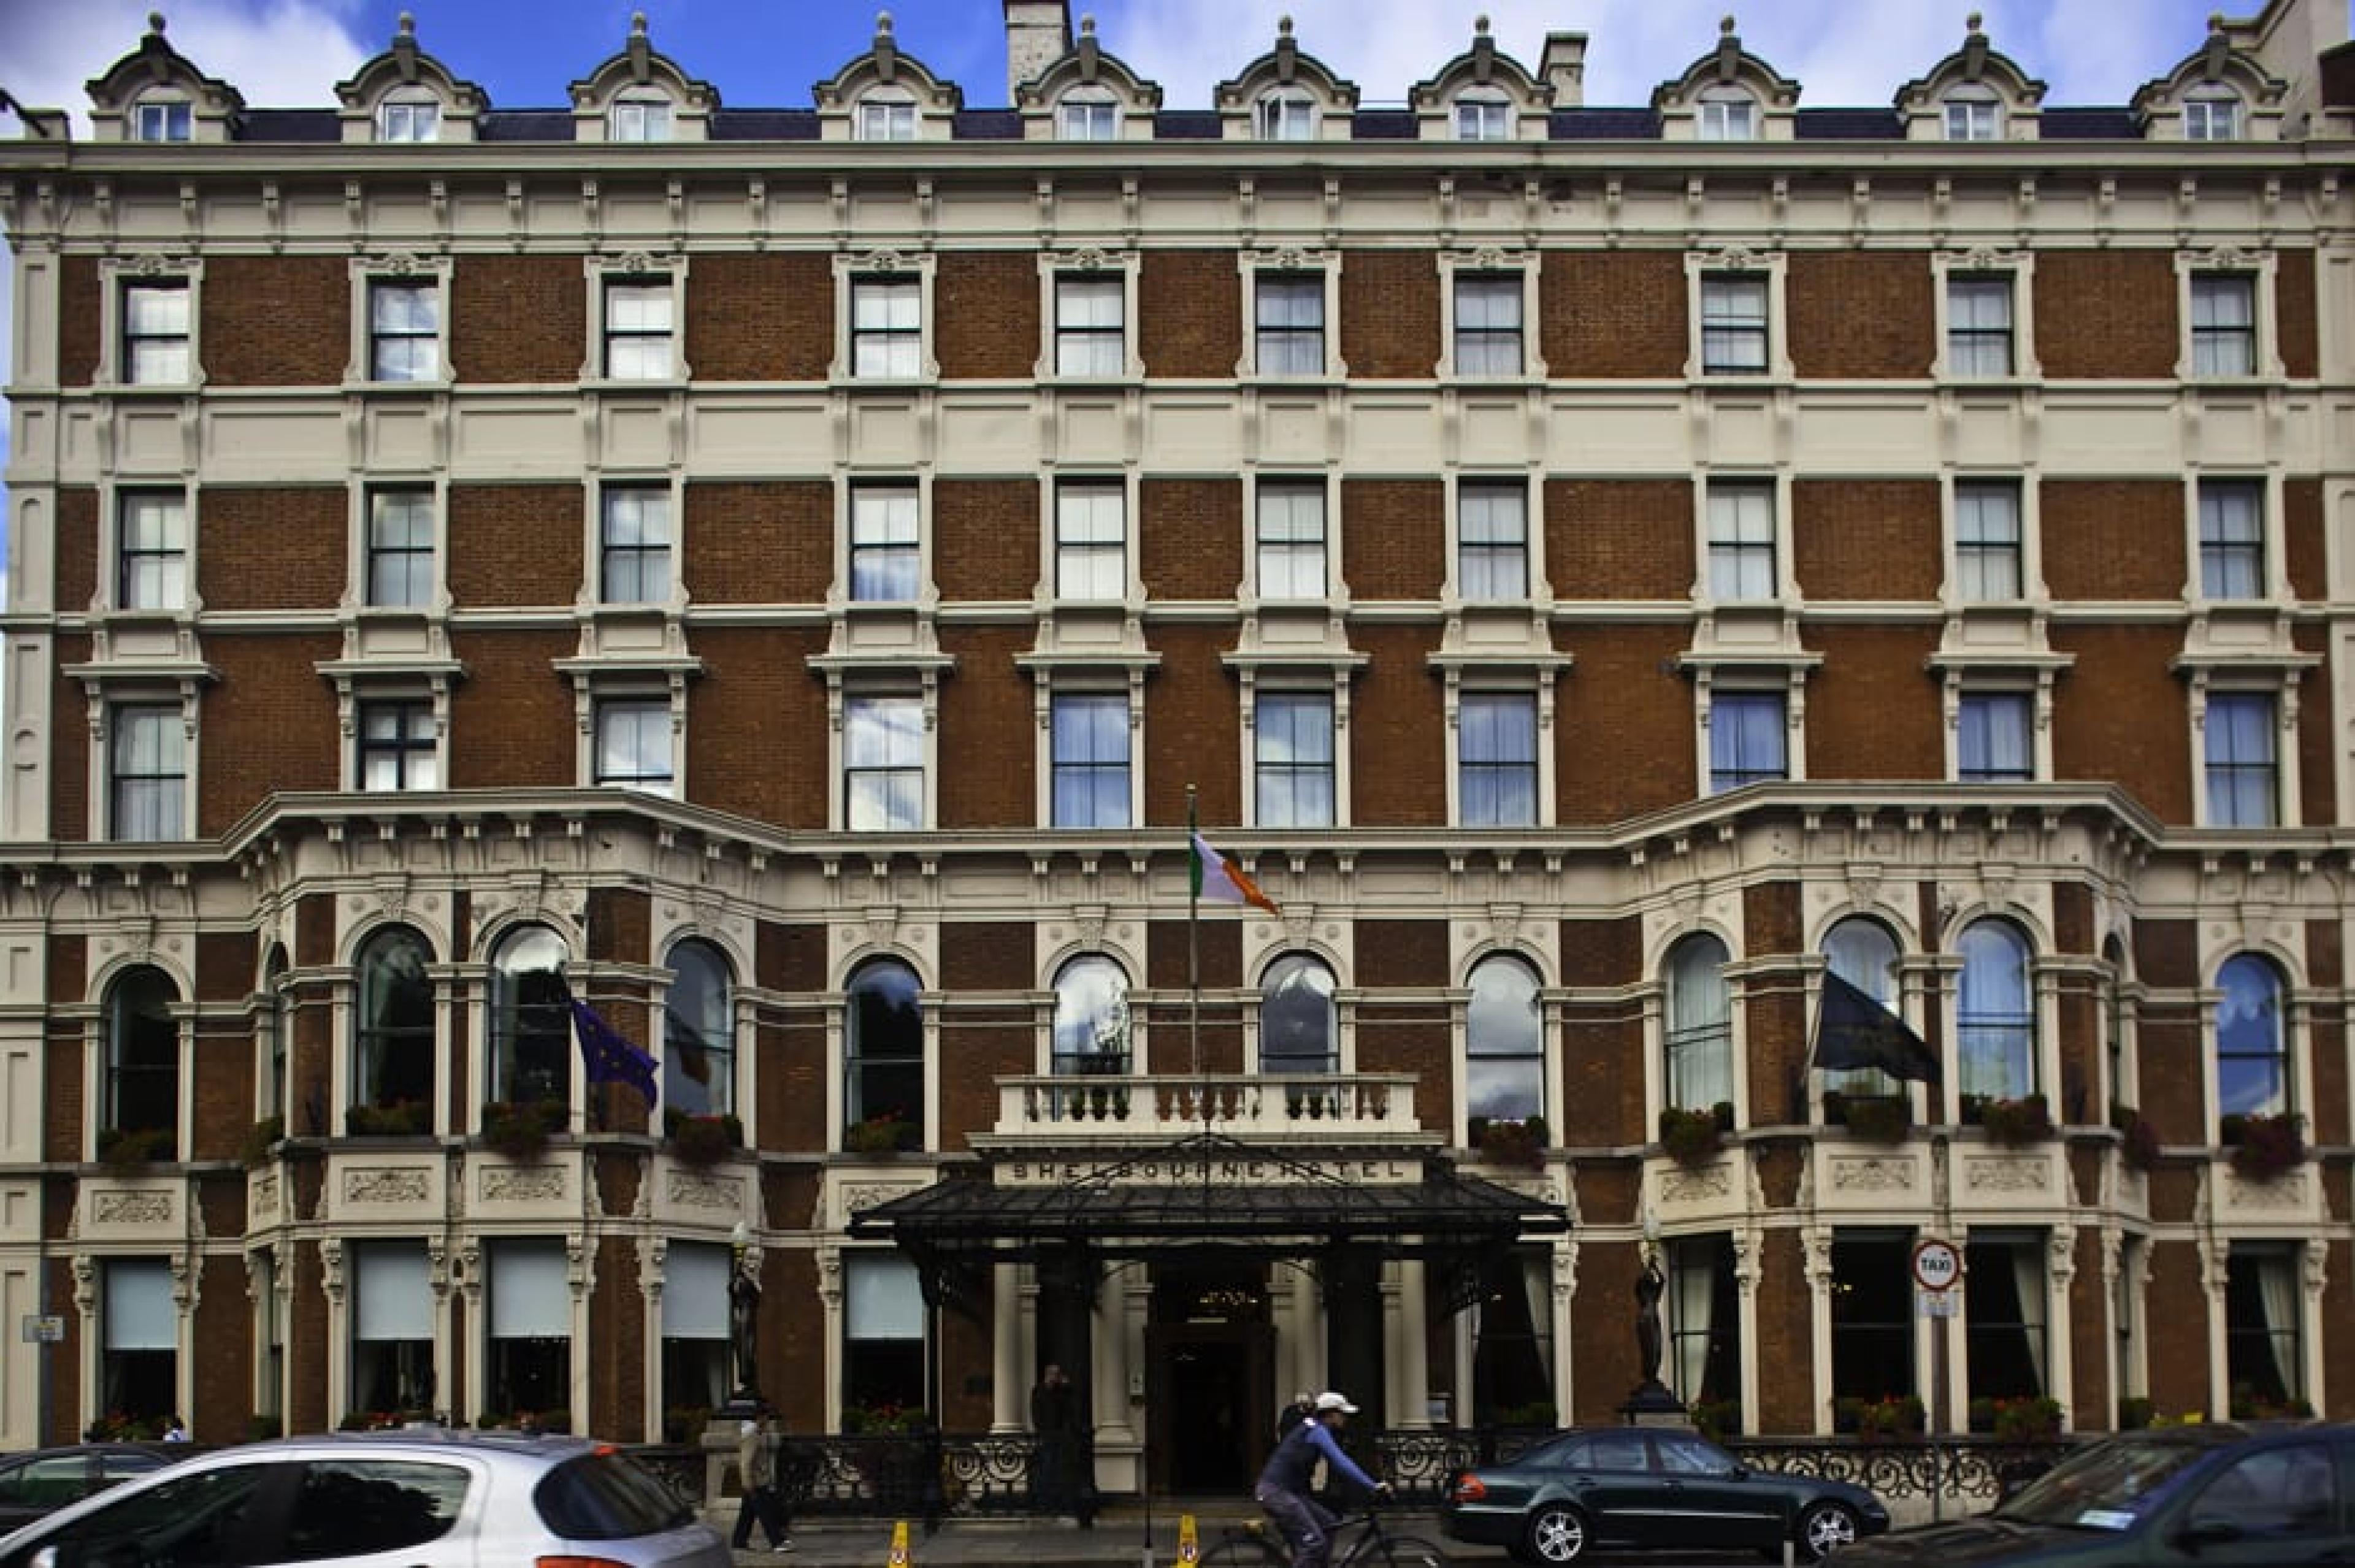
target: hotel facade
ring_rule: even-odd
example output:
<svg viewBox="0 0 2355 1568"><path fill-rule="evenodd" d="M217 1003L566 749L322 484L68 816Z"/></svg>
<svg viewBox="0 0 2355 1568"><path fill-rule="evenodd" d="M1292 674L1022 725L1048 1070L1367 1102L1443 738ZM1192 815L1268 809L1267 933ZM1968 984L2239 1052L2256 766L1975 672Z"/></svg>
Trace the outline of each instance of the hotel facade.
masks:
<svg viewBox="0 0 2355 1568"><path fill-rule="evenodd" d="M153 30L90 87L89 136L37 113L0 156L14 272L0 939L0 1448L184 1412L203 1441L434 1413L658 1441L728 1394L730 1276L760 1284L757 1384L805 1434L903 1419L1016 1433L1044 1363L1080 1381L1107 1490L1239 1485L1294 1388L1343 1386L1389 1430L1613 1418L1639 1378L1632 1293L1649 1256L1666 1274L1664 1381L1721 1431L1830 1434L1917 1400L1945 1431L2049 1400L2073 1431L2192 1411L2355 1410L2355 1159L2348 1029L2355 531L2355 291L2348 168L2355 91L2342 6L2293 0L2215 26L2127 103L2065 108L1976 23L1944 60L1892 61L1887 107L1817 108L1727 26L1639 107L1585 103L1586 37L1553 34L1528 67L1482 28L1391 106L1369 107L1286 24L1199 109L1174 109L1056 0L1006 0L1010 107L971 109L889 27L798 108L731 108L637 27L552 110L502 110L404 28L322 108L254 107ZM1817 1067L1809 1048L1828 975L1902 1019L1940 1063L1934 1083ZM658 1104L583 1072L568 995L660 1059ZM1189 905L1189 817L1277 906ZM1960 1249L1955 1316L1922 1317L1910 1259L1925 1237Z"/></svg>

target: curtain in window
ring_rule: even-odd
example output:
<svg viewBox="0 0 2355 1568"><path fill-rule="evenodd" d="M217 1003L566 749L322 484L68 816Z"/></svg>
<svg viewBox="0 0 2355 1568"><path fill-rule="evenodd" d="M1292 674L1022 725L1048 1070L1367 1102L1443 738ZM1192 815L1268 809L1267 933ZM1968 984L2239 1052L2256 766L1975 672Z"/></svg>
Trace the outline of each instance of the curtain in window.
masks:
<svg viewBox="0 0 2355 1568"><path fill-rule="evenodd" d="M1675 1106L1701 1110L1732 1099L1729 988L1722 971L1728 955L1716 937L1702 935L1688 938L1678 946L1670 964L1668 1026L1669 1065L1668 1100Z"/></svg>
<svg viewBox="0 0 2355 1568"><path fill-rule="evenodd" d="M103 1331L104 1349L112 1351L171 1350L177 1347L177 1317L168 1267L162 1259L116 1259L106 1265Z"/></svg>
<svg viewBox="0 0 2355 1568"><path fill-rule="evenodd" d="M2006 925L1984 921L1965 932L1960 944L1962 961L1957 1010L1960 1052L1960 1088L1962 1094L2012 1098L2029 1093L2034 1085L2033 1020L2030 994L2028 952L2024 942Z"/></svg>
<svg viewBox="0 0 2355 1568"><path fill-rule="evenodd" d="M2018 1243L2009 1246L2011 1268L2022 1328L2021 1339L2036 1388L2051 1392L2047 1372L2047 1324L2049 1317L2041 1247L2032 1243Z"/></svg>
<svg viewBox="0 0 2355 1568"><path fill-rule="evenodd" d="M1714 1251L1693 1246L1680 1253L1675 1272L1675 1296L1672 1303L1678 1351L1674 1371L1677 1393L1689 1404L1700 1400L1704 1386L1711 1341L1715 1283Z"/></svg>
<svg viewBox="0 0 2355 1568"><path fill-rule="evenodd" d="M426 1250L421 1243L364 1243L354 1252L354 1339L363 1341L410 1341L430 1339L432 1335L432 1310Z"/></svg>
<svg viewBox="0 0 2355 1568"><path fill-rule="evenodd" d="M2282 1390L2295 1396L2304 1384L2296 1363L2299 1339L2299 1285L2291 1257L2272 1253L2259 1258L2255 1271L2270 1349Z"/></svg>
<svg viewBox="0 0 2355 1568"><path fill-rule="evenodd" d="M490 1254L489 1328L492 1339L569 1338L572 1331L571 1294L568 1278L564 1246L559 1243L518 1241L496 1243Z"/></svg>

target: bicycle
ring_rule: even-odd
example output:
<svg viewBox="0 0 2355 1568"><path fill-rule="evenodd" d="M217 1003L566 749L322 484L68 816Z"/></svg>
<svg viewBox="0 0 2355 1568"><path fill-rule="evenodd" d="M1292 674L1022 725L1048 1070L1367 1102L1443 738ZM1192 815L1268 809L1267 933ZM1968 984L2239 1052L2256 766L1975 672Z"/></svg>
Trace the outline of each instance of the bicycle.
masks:
<svg viewBox="0 0 2355 1568"><path fill-rule="evenodd" d="M1346 1551L1337 1551L1330 1560L1332 1568L1446 1568L1447 1558L1435 1544L1419 1538L1393 1534L1383 1526L1379 1509L1370 1509L1342 1518L1331 1528L1337 1549L1346 1531L1356 1535ZM1202 1556L1200 1568L1292 1568L1292 1552L1271 1520L1258 1519L1224 1529L1221 1541Z"/></svg>

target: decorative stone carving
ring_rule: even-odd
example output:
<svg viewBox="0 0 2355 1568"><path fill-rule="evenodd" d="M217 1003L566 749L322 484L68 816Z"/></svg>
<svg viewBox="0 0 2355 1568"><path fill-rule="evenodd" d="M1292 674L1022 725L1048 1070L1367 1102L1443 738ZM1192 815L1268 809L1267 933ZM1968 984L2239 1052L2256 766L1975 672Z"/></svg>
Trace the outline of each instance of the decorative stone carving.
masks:
<svg viewBox="0 0 2355 1568"><path fill-rule="evenodd" d="M479 1188L480 1197L486 1202L521 1202L559 1200L565 1196L568 1185L563 1166L538 1165L527 1167L490 1166L482 1168Z"/></svg>
<svg viewBox="0 0 2355 1568"><path fill-rule="evenodd" d="M2228 1206L2236 1209L2296 1209L2305 1207L2308 1200L2308 1176L2304 1170L2294 1170L2267 1180L2250 1180L2229 1171L2225 1177L2225 1201Z"/></svg>
<svg viewBox="0 0 2355 1568"><path fill-rule="evenodd" d="M1977 1157L1965 1160L1964 1185L1970 1191L2015 1192L2042 1192L2050 1188L2051 1172L2049 1163L2040 1158Z"/></svg>
<svg viewBox="0 0 2355 1568"><path fill-rule="evenodd" d="M674 1168L669 1171L666 1195L666 1201L677 1207L730 1212L738 1211L741 1205L742 1188L740 1179L713 1176Z"/></svg>
<svg viewBox="0 0 2355 1568"><path fill-rule="evenodd" d="M1834 1191L1869 1192L1886 1191L1911 1191L1916 1186L1917 1173L1914 1161L1880 1157L1836 1157L1830 1159L1830 1186Z"/></svg>
<svg viewBox="0 0 2355 1568"><path fill-rule="evenodd" d="M171 1192L156 1190L100 1189L93 1194L91 1207L92 1223L106 1225L154 1225L169 1223L174 1217L175 1206Z"/></svg>
<svg viewBox="0 0 2355 1568"><path fill-rule="evenodd" d="M916 1189L913 1186L902 1183L846 1183L840 1189L842 1210L846 1218L860 1211L904 1196Z"/></svg>
<svg viewBox="0 0 2355 1568"><path fill-rule="evenodd" d="M280 1174L273 1170L255 1179L250 1192L250 1206L253 1220L257 1222L276 1219L279 1215L282 1197Z"/></svg>
<svg viewBox="0 0 2355 1568"><path fill-rule="evenodd" d="M430 1195L429 1172L420 1168L353 1168L345 1172L343 1197L346 1203L356 1205L389 1205L424 1202Z"/></svg>
<svg viewBox="0 0 2355 1568"><path fill-rule="evenodd" d="M1697 1168L1673 1170L1664 1176L1659 1186L1663 1203L1693 1203L1727 1197L1731 1192L1732 1184L1731 1165L1725 1161Z"/></svg>

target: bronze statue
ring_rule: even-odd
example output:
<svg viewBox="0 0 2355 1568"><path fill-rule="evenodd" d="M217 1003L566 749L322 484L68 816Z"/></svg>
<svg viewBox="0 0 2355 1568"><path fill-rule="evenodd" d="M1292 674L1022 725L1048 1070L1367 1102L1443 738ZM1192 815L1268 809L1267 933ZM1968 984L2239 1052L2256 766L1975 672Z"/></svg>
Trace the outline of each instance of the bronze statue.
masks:
<svg viewBox="0 0 2355 1568"><path fill-rule="evenodd" d="M761 1286L751 1272L745 1268L740 1253L732 1268L729 1292L730 1313L731 1343L737 1394L741 1397L757 1392L757 1337Z"/></svg>
<svg viewBox="0 0 2355 1568"><path fill-rule="evenodd" d="M1666 1283L1656 1257L1647 1253L1634 1287L1637 1307L1636 1328L1641 1373L1645 1384L1657 1384L1663 1349L1663 1330L1659 1305Z"/></svg>

